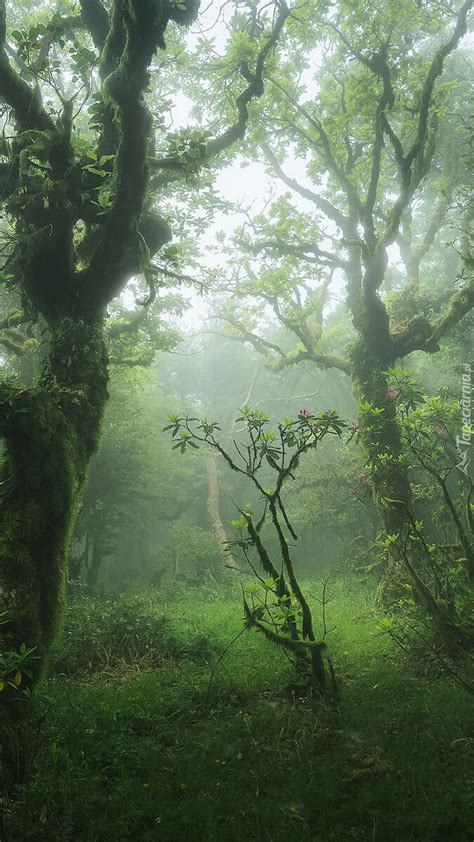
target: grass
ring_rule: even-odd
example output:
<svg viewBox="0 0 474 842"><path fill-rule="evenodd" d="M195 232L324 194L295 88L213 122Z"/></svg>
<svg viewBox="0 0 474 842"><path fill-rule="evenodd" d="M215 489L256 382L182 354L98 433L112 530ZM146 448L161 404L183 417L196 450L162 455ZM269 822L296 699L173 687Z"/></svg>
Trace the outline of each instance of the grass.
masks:
<svg viewBox="0 0 474 842"><path fill-rule="evenodd" d="M31 780L8 810L5 839L55 842L140 840L236 842L242 840L341 842L348 840L473 842L474 811L472 762L474 753L472 698L447 677L428 680L419 676L387 639L374 636L375 620L371 608L371 594L351 581L337 581L328 611L329 644L341 685L341 697L337 708L292 697L286 689L291 670L284 656L256 633L242 634L218 665L210 689L209 676L219 654L242 627L238 596L213 594L201 605L196 592L183 592L180 599L165 601L159 593L117 601L112 623L108 607L101 626L99 607L74 606L55 654L54 670L38 701L42 723ZM94 652L99 639L108 641L104 654ZM64 675L66 652L75 669ZM78 622L85 613L90 619L89 629ZM121 602L128 622L119 622Z"/></svg>

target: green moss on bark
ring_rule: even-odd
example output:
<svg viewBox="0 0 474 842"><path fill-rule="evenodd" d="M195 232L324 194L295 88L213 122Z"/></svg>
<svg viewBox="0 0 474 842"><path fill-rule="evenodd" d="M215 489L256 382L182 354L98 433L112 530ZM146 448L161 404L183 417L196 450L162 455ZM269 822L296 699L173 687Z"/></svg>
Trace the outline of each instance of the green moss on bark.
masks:
<svg viewBox="0 0 474 842"><path fill-rule="evenodd" d="M3 466L4 493L1 499L0 580L2 607L11 621L4 628L4 644L16 650L22 643L37 647L40 655L44 656L55 634L63 605L68 545L74 522L75 500L85 481L90 458L97 444L107 396L106 351L98 327L64 320L54 335L49 358L39 388L27 390L5 385L0 388L0 430L8 447Z"/></svg>
<svg viewBox="0 0 474 842"><path fill-rule="evenodd" d="M372 470L371 478L374 500L380 515L385 533L390 534L397 532L407 524L407 508L411 501L411 491L406 467L399 458L402 450L400 432L397 422L395 404L388 392L389 384L384 371L393 361L368 349L365 340L360 340L354 344L351 352L352 368L351 375L354 397L358 406L368 401L380 413L371 415L370 411L359 412L359 428L362 443Z"/></svg>

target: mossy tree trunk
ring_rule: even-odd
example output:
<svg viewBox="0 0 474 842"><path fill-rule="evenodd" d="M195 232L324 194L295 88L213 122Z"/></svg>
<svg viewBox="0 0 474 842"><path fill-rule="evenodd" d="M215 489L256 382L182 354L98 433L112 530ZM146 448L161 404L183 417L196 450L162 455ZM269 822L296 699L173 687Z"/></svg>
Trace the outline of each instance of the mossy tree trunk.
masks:
<svg viewBox="0 0 474 842"><path fill-rule="evenodd" d="M386 535L404 533L409 522L409 514L412 501L412 493L406 465L401 457L402 447L400 428L397 422L395 401L390 397L388 376L383 372L394 360L389 361L373 348L369 350L365 342L356 342L351 353L353 365L351 376L354 398L359 407L358 426L360 441L366 457L367 482L370 486L373 500L379 516L381 528ZM389 555L385 572L379 591L381 597L400 596L402 592L395 586L395 579L405 579L396 574L397 558ZM370 404L374 410L364 408L364 404Z"/></svg>
<svg viewBox="0 0 474 842"><path fill-rule="evenodd" d="M37 382L25 388L7 381L0 384L0 432L4 445L0 507L0 610L7 621L1 627L0 651L35 647L30 676L25 672L18 691L6 683L0 693L0 760L4 777L13 779L20 767L13 755L23 754L28 710L22 690L39 679L61 615L65 589L67 556L77 498L86 480L89 462L98 442L107 396L107 352L103 324L107 303L119 293L133 274L142 273L149 280L151 269L150 258L170 237L169 228L151 206L148 193L152 119L143 99L149 80L148 69L157 47L164 47L163 35L170 18L181 24L194 20L199 5L193 0L179 6L161 3L159 15L155 4L112 0L109 13L99 0L81 2L82 22L94 42L98 58L103 100L95 154L107 156L103 173L90 173L87 154L78 152L74 140L74 99L63 101L59 118L55 102L50 109L43 105L39 87L33 89L8 58L5 0L0 0L0 98L12 111L14 138L6 153L8 160L0 165L5 211L16 232L6 261L24 305L24 318L40 319L48 350ZM107 178L111 201L98 213L97 198ZM57 35L61 47L61 26Z"/></svg>
<svg viewBox="0 0 474 842"><path fill-rule="evenodd" d="M402 451L401 435L396 416L396 406L390 391L387 370L395 365L398 355L390 330L389 316L379 293L385 274L387 262L386 243L371 235L369 227L363 249L358 243L350 248L350 263L348 269L348 304L358 336L350 351L350 375L354 397L358 411L358 433L366 457L367 477L383 531L387 534L402 532L406 529L412 496L406 464L400 458ZM392 593L396 561L394 557L389 557L380 593ZM355 244L357 231L354 225L352 233Z"/></svg>
<svg viewBox="0 0 474 842"><path fill-rule="evenodd" d="M1 609L8 621L2 628L2 649L18 652L23 644L34 649L34 659L27 665L32 674L23 673L18 692L7 685L0 695L0 764L6 785L24 774L29 766L32 740L29 720L30 708L23 693L25 688L38 680L44 669L46 655L56 632L64 601L69 543L74 523L75 503L86 479L88 465L98 440L102 416L107 398L107 354L100 325L63 319L52 332L49 355L37 388L21 389L4 384L0 388L0 431L6 446L3 467L3 492L0 505L2 535L0 543L0 577Z"/></svg>
<svg viewBox="0 0 474 842"><path fill-rule="evenodd" d="M23 305L0 324L0 343L7 348L14 325L16 347L19 326L40 323L48 350L40 375L26 388L7 382L0 383L0 435L3 441L0 507L0 611L5 610L8 623L1 625L0 648L34 647L39 659L34 662L32 685L40 675L61 614L66 576L66 558L77 498L86 480L89 462L97 444L107 396L107 350L103 326L107 305L121 292L131 277L142 275L150 290L148 303L153 300L155 271L151 259L171 237L171 229L154 207L159 189L188 175L190 165L177 154L154 158L153 120L146 103L150 67L156 50L165 48L164 35L169 21L186 26L196 19L200 1L82 0L55 14L47 27L45 20L29 48L39 51L40 71L32 60L27 68L8 41L5 0L0 0L0 101L10 116L9 142L0 145L0 195L4 213L14 233L2 247L2 272L8 273ZM262 96L265 59L276 43L289 13L284 0L277 0L273 28L255 58L254 72L242 67L243 88L236 100L236 120L206 144L201 164L232 146L245 135L251 99ZM41 100L51 48L69 63L71 30L77 40L68 85L77 80L77 92L67 100L54 85L46 85L48 100ZM0 724L18 715L19 708L9 701L23 697L14 690L0 692ZM95 91L87 133L74 123L87 118L83 92ZM92 138L88 149L83 148L86 137Z"/></svg>
<svg viewBox="0 0 474 842"><path fill-rule="evenodd" d="M43 655L53 638L63 598L68 548L77 496L84 484L90 459L98 441L101 420L107 399L107 355L100 327L66 319L57 328L51 342L50 354L38 387L33 390L0 387L0 430L6 443L6 458L4 468L4 493L1 500L2 538L0 546L0 571L3 608L10 619L5 633L11 648L17 649L21 643L34 644Z"/></svg>

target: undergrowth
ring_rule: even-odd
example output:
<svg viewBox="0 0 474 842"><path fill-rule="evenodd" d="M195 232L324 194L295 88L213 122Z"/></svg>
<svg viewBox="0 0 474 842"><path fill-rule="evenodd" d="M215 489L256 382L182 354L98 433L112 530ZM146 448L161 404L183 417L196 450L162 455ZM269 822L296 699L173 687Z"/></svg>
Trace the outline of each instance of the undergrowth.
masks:
<svg viewBox="0 0 474 842"><path fill-rule="evenodd" d="M392 640L377 635L371 592L347 580L334 583L334 597L328 609L328 643L341 688L340 704L332 706L290 693L291 664L256 632L243 633L218 664L211 686L208 679L219 654L243 625L238 593L199 605L194 589L173 602L158 592L96 603L89 600L71 605L63 635L57 646L50 677L38 699L38 742L31 781L6 808L4 842L36 840L46 842L144 840L223 842L250 840L332 842L355 840L403 842L410 840L472 842L474 733L471 698L448 676L427 680L416 674ZM108 656L96 655L101 640ZM62 665L69 662L71 671L66 675Z"/></svg>
<svg viewBox="0 0 474 842"><path fill-rule="evenodd" d="M156 599L141 595L110 599L95 599L85 595L75 598L69 606L63 629L52 650L50 661L51 673L70 676L89 675L106 670L115 670L121 667L131 666L135 668L156 667L166 662L171 658L189 658L207 661L216 651L209 640L197 630L193 635L171 624L160 603Z"/></svg>

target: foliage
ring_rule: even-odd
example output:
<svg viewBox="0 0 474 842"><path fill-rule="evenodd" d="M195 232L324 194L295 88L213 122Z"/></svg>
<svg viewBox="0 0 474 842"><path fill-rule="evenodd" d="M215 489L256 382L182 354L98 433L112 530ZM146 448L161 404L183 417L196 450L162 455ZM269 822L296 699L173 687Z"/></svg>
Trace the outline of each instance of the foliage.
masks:
<svg viewBox="0 0 474 842"><path fill-rule="evenodd" d="M278 427L278 432L268 429L270 421L266 413L244 406L236 423L244 422L247 441L233 443L238 455L238 461L225 450L216 437L220 428L217 422L189 417L170 416L171 423L165 427L176 441L173 447L183 453L190 447L197 449L203 445L210 447L221 455L232 470L251 479L265 505L263 513L256 523L250 510L241 510L241 519L232 522L240 534L239 540L229 542L229 548L239 547L248 565L256 572L248 554L248 548L255 548L261 568L267 579L257 575L262 584L244 588L243 599L245 621L248 628L254 627L275 643L294 654L300 671L309 668L313 690L322 691L325 687L325 674L322 653L327 643L315 639L311 611L297 579L284 527L295 540L296 535L288 518L282 499L282 490L286 481L293 478L302 456L309 450L314 450L327 434L340 436L345 425L333 409L315 417L308 409L300 409L296 420L286 419ZM268 506L271 524L278 538L281 563L280 570L271 559L259 533L265 520ZM269 489L262 469L267 466L271 469L273 482ZM265 598L256 600L255 596L263 585ZM252 594L251 606L247 600L248 593ZM298 621L301 614L300 628Z"/></svg>
<svg viewBox="0 0 474 842"><path fill-rule="evenodd" d="M460 402L449 402L441 396L429 397L423 396L416 384L406 372L396 369L388 372L391 384L387 391L397 407L397 418L402 434L403 451L398 458L404 462L410 475L413 491L413 507L406 508L406 528L396 533L387 534L377 542L381 549L399 559L395 573L410 593L401 601L401 607L418 608L430 618L435 635L450 655L455 656L472 645L474 630L472 623L473 596L472 591L472 574L474 554L472 520L472 480L460 461L457 432L461 426ZM366 470L372 475L381 468L378 463L383 460L385 464L394 458L389 454L377 454ZM371 407L365 410L371 416L375 432L381 423Z"/></svg>
<svg viewBox="0 0 474 842"><path fill-rule="evenodd" d="M158 592L152 592L147 596L141 595L108 599L93 599L84 594L76 596L69 604L64 627L51 653L50 670L55 675L82 676L131 669L136 671L165 665L172 658L187 658L205 662L213 655L214 648L204 635L197 634L186 639L179 636L171 626L168 617L159 609Z"/></svg>
<svg viewBox="0 0 474 842"><path fill-rule="evenodd" d="M85 486L89 464L98 444L108 394L109 348L114 361L131 366L151 364L157 347L170 347L176 337L160 323L157 284L159 275L176 280L177 249L171 246L155 264L154 257L172 238L171 226L156 207L157 189L185 179L191 171L229 149L245 135L252 98L262 96L265 61L275 47L289 12L283 0L275 5L275 19L266 12L267 32L258 41L252 70L239 75L238 96L230 119L216 138L206 128L176 143L164 126L170 102L163 100L159 122L154 124L149 89L155 66L155 56L165 50L165 32L174 25L185 29L198 18L199 0L136 3L128 0L65 2L58 8L17 7L7 16L5 0L0 1L0 91L2 127L0 150L0 191L4 223L1 233L1 283L10 307L0 329L0 345L21 357L34 341L45 346L27 384L1 382L0 418L3 492L1 500L0 595L11 616L8 645L15 651L24 640L39 653L34 677L40 678L41 664L56 634L63 604L69 547L78 500ZM124 306L111 304L135 276L148 293L124 319ZM169 295L168 308L180 310L179 296ZM118 317L105 324L109 304ZM155 150L164 136L166 148L155 158ZM153 304L156 320L147 317Z"/></svg>
<svg viewBox="0 0 474 842"><path fill-rule="evenodd" d="M384 839L430 838L430 842L442 842L447 838L470 842L473 805L469 779L473 745L468 728L473 700L446 675L426 679L390 640L373 634L376 619L369 607L374 593L348 578L331 583L336 595L329 615L337 648L335 664L343 690L338 709L321 706L316 711L306 698L283 695L275 687L285 683L289 666L262 636L240 637L221 662L208 695L208 670L190 659L168 660L155 671L107 670L94 676L50 678L37 702L43 722L32 778L6 807L5 832L6 837L52 842L139 838L151 842L159 835L164 840L229 840L270 838L282 842L292 836L304 840L319 838L332 842L374 834ZM173 635L188 641L197 633L207 637L219 651L239 629L239 593L221 595L217 603L202 605L192 590L175 604L169 603L166 611Z"/></svg>
<svg viewBox="0 0 474 842"><path fill-rule="evenodd" d="M170 561L164 548L169 540L170 524L181 516L191 504L194 492L192 467L170 453L158 419L177 404L176 397L164 395L155 383L155 372L146 373L140 368L120 368L114 370L111 382L111 397L105 419L101 444L91 463L87 487L79 502L77 523L68 573L71 580L84 579L92 591L102 587L124 588L129 580L144 581L154 576ZM174 494L169 494L169 476L173 476Z"/></svg>
<svg viewBox="0 0 474 842"><path fill-rule="evenodd" d="M411 491L401 453L400 431L386 394L388 383L384 371L415 351L439 353L442 341L468 317L474 302L469 248L463 245L472 217L465 187L472 182L468 168L469 128L464 116L465 72L463 62L455 53L467 28L470 0L442 15L437 4L405 3L401 18L390 4L344 4L297 10L259 109L260 120L245 155L264 164L273 183L259 211L253 207L239 208L242 222L236 229L226 272L218 285L223 298L214 309L223 333L254 348L273 372L310 361L317 370L334 369L350 377L357 404L370 404L380 415L378 432L361 416L359 441L372 464L374 451L381 453L370 487L385 532L402 529ZM342 294L351 322L327 329L331 309ZM454 143L459 153L452 155L446 144Z"/></svg>
<svg viewBox="0 0 474 842"><path fill-rule="evenodd" d="M200 0L27 0L21 5L0 0L0 362L5 363L0 390L0 802L2 838L42 840L189 839L389 839L472 840L468 693L473 694L474 487L469 471L468 329L473 317L470 123L466 115L469 56L462 48L472 2L305 0L291 9L284 0L222 4L213 30L211 5L197 20ZM247 203L246 184L234 181L239 163L265 179L264 194ZM323 564L340 570L346 556L366 578L318 579ZM398 363L412 356L424 390ZM196 292L210 294L208 324L195 328L205 305ZM231 541L225 529L234 499L240 500ZM222 586L217 574L230 557L238 562ZM69 559L70 604L60 629ZM375 605L370 573L383 570ZM358 412L347 441L342 437L355 404ZM212 226L218 214L231 214L218 234ZM241 595L232 587L244 561ZM221 477L213 455L231 470Z"/></svg>
<svg viewBox="0 0 474 842"><path fill-rule="evenodd" d="M33 680L33 675L30 668L31 662L35 660L35 648L28 648L25 644L21 644L18 651L8 650L4 650L0 651L0 692L10 692L11 690L22 693L28 693L28 684ZM8 624L8 618L4 615L0 615L0 625Z"/></svg>

